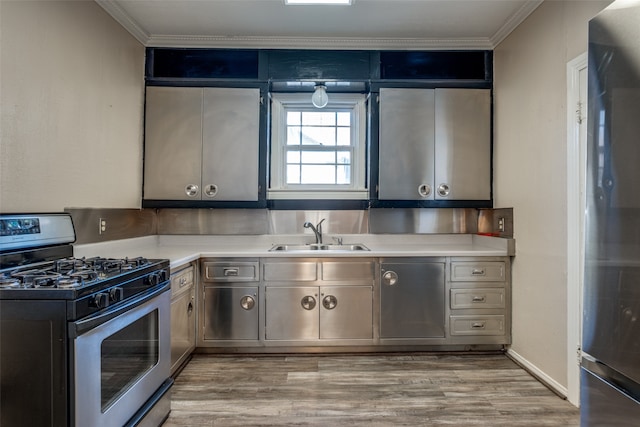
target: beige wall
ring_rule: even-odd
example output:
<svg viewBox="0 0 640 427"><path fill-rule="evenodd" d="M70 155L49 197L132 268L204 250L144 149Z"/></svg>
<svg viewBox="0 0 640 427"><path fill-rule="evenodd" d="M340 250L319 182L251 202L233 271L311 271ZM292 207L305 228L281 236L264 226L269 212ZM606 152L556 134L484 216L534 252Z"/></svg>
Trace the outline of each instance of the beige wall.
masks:
<svg viewBox="0 0 640 427"><path fill-rule="evenodd" d="M566 63L587 50L588 21L607 5L610 1L546 1L495 49L495 115L494 190L496 206L512 206L514 210L514 234L517 244L517 253L513 267L513 350L561 386L567 387L567 192L567 125L566 120L567 78Z"/></svg>
<svg viewBox="0 0 640 427"><path fill-rule="evenodd" d="M59 211L66 207L108 207L131 208L140 206L142 174L142 124L144 77L144 48L93 1L0 1L0 86L1 106L0 191L0 212Z"/></svg>

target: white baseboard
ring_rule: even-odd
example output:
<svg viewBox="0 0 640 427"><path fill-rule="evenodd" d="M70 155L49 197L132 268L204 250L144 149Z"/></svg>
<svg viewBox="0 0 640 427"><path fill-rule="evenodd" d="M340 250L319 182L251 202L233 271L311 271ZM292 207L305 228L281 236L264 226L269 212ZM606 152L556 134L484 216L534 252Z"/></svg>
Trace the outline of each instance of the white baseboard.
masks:
<svg viewBox="0 0 640 427"><path fill-rule="evenodd" d="M529 361L516 352L509 348L506 353L510 358L546 386L561 397L565 399L567 398L568 392L567 388L556 381Z"/></svg>

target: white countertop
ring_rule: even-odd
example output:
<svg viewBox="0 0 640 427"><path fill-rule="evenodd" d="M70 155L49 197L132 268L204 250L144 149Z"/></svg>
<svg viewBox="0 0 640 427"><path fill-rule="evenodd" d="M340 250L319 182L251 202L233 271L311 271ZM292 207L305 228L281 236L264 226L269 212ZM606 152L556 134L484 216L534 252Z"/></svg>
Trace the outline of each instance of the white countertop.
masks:
<svg viewBox="0 0 640 427"><path fill-rule="evenodd" d="M313 243L309 235L205 236L159 235L97 243L74 245L74 256L79 257L101 256L106 257L143 257L151 259L170 259L172 269L203 257L400 257L474 256L506 256L515 255L515 243L512 239L466 234L414 235L359 234L355 235L340 235L345 245L358 243L366 245L371 251L336 252L323 251L268 252L272 246L278 244L290 244ZM332 236L324 236L324 243L333 243Z"/></svg>

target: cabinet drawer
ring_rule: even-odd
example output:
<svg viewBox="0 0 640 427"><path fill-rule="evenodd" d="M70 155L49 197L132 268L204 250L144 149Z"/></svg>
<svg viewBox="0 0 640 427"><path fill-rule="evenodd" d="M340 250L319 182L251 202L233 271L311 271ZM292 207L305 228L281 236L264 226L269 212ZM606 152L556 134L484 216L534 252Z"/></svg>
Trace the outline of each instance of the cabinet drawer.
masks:
<svg viewBox="0 0 640 427"><path fill-rule="evenodd" d="M498 261L489 261L485 262L479 261L473 261L469 262L451 262L451 281L505 281L506 277L505 268L505 263Z"/></svg>
<svg viewBox="0 0 640 427"><path fill-rule="evenodd" d="M263 267L264 281L314 281L318 278L316 262L310 262L301 261L297 262L275 262L265 263Z"/></svg>
<svg viewBox="0 0 640 427"><path fill-rule="evenodd" d="M450 316L450 332L452 336L495 335L505 335L505 315L461 315L459 316Z"/></svg>
<svg viewBox="0 0 640 427"><path fill-rule="evenodd" d="M374 263L366 261L358 261L348 262L322 262L322 279L328 281L352 280L361 281L374 281Z"/></svg>
<svg viewBox="0 0 640 427"><path fill-rule="evenodd" d="M475 288L473 289L451 289L450 294L450 303L451 309L484 309L505 308L505 290L502 288Z"/></svg>
<svg viewBox="0 0 640 427"><path fill-rule="evenodd" d="M205 262L203 268L203 280L211 282L244 282L259 281L259 263L257 262Z"/></svg>
<svg viewBox="0 0 640 427"><path fill-rule="evenodd" d="M183 290L185 290L192 286L194 282L194 267L192 266L181 270L171 275L171 291L174 296Z"/></svg>

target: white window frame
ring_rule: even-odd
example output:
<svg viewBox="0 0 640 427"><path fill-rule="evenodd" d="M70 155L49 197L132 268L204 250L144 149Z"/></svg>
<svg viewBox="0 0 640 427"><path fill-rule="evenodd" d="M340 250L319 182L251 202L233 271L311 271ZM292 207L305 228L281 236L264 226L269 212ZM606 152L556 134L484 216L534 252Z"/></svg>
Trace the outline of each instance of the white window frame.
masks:
<svg viewBox="0 0 640 427"><path fill-rule="evenodd" d="M338 199L365 200L370 197L366 186L366 106L367 96L362 94L329 94L329 104L321 110L312 106L310 93L276 93L271 95L270 181L267 193L267 199ZM351 166L353 179L349 185L333 184L325 185L309 184L289 184L285 183L286 152L285 148L287 132L286 127L287 110L302 111L330 111L335 109L350 110L352 115L351 126L351 140L353 144L353 157Z"/></svg>

